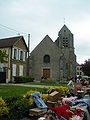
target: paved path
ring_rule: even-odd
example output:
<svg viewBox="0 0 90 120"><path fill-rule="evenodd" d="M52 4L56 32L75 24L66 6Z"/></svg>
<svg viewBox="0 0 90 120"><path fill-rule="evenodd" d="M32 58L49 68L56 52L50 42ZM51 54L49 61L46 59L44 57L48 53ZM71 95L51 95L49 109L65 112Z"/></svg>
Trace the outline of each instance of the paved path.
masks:
<svg viewBox="0 0 90 120"><path fill-rule="evenodd" d="M20 86L30 87L43 88L49 88L54 87L56 86L52 86L40 85L36 85L24 84L15 84L9 83L7 84L0 84L1 85L7 85Z"/></svg>

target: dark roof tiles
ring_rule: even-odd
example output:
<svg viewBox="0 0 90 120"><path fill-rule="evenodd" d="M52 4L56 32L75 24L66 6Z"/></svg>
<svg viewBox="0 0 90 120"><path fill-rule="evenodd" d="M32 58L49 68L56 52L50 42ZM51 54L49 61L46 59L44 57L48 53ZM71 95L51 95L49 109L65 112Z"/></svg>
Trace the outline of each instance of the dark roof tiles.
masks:
<svg viewBox="0 0 90 120"><path fill-rule="evenodd" d="M14 45L14 43L18 41L20 39L24 37L22 36L18 36L16 37L12 37L8 38L0 39L0 48L10 47Z"/></svg>

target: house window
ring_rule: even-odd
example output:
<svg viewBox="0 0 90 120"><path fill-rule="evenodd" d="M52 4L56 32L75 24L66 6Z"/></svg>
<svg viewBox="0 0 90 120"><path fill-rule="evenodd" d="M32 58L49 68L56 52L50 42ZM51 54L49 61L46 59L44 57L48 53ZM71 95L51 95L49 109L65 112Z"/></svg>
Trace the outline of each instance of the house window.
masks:
<svg viewBox="0 0 90 120"><path fill-rule="evenodd" d="M50 63L50 56L49 55L45 55L44 58L43 62L44 60L44 63Z"/></svg>
<svg viewBox="0 0 90 120"><path fill-rule="evenodd" d="M19 76L23 76L23 65L20 65L19 68Z"/></svg>
<svg viewBox="0 0 90 120"><path fill-rule="evenodd" d="M79 72L77 72L77 75L79 75Z"/></svg>
<svg viewBox="0 0 90 120"><path fill-rule="evenodd" d="M12 75L15 76L16 76L16 64L13 64L12 69Z"/></svg>
<svg viewBox="0 0 90 120"><path fill-rule="evenodd" d="M16 59L17 55L17 51L18 50L14 49L14 59Z"/></svg>
<svg viewBox="0 0 90 120"><path fill-rule="evenodd" d="M24 51L20 49L13 48L12 53L12 58L17 60L21 60L25 61L25 59L26 55L24 54L26 54L25 51Z"/></svg>
<svg viewBox="0 0 90 120"><path fill-rule="evenodd" d="M82 75L81 71L80 74L81 75Z"/></svg>
<svg viewBox="0 0 90 120"><path fill-rule="evenodd" d="M20 60L23 60L23 51L20 51Z"/></svg>
<svg viewBox="0 0 90 120"><path fill-rule="evenodd" d="M79 69L82 70L82 68Z"/></svg>
<svg viewBox="0 0 90 120"><path fill-rule="evenodd" d="M1 66L0 68L0 72L3 72L3 68Z"/></svg>
<svg viewBox="0 0 90 120"><path fill-rule="evenodd" d="M79 70L79 67L77 67L77 70Z"/></svg>
<svg viewBox="0 0 90 120"><path fill-rule="evenodd" d="M17 59L18 61L18 49L14 48L12 50L12 59Z"/></svg>

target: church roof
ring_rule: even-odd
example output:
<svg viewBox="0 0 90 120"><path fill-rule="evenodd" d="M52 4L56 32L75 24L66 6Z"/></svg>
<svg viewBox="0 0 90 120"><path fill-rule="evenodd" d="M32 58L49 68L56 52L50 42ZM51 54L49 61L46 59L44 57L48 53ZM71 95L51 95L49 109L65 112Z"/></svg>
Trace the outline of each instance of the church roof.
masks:
<svg viewBox="0 0 90 120"><path fill-rule="evenodd" d="M62 28L60 29L66 29L70 31L71 32L65 24L64 24Z"/></svg>
<svg viewBox="0 0 90 120"><path fill-rule="evenodd" d="M58 48L57 46L49 36L50 35L46 35L42 40L34 49L31 53L32 53L38 49L40 48L41 49L45 49L45 47L48 47L46 46L51 47L52 46Z"/></svg>
<svg viewBox="0 0 90 120"><path fill-rule="evenodd" d="M52 41L52 39L48 36L50 35L46 35L43 39L42 42L43 40L48 38L49 39Z"/></svg>
<svg viewBox="0 0 90 120"><path fill-rule="evenodd" d="M65 24L64 24L62 28L60 30L58 34L58 36L61 32L66 30L70 32L71 34L71 32Z"/></svg>

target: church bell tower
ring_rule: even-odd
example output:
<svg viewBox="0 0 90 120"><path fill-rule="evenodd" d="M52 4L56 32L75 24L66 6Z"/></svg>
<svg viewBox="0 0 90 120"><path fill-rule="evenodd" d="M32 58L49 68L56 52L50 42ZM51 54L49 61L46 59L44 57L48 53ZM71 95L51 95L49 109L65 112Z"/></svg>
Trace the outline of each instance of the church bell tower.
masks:
<svg viewBox="0 0 90 120"><path fill-rule="evenodd" d="M64 25L58 33L58 46L61 50L67 62L68 73L68 77L75 77L76 73L76 56L74 52L74 42L73 35L69 29L68 29L66 25Z"/></svg>

